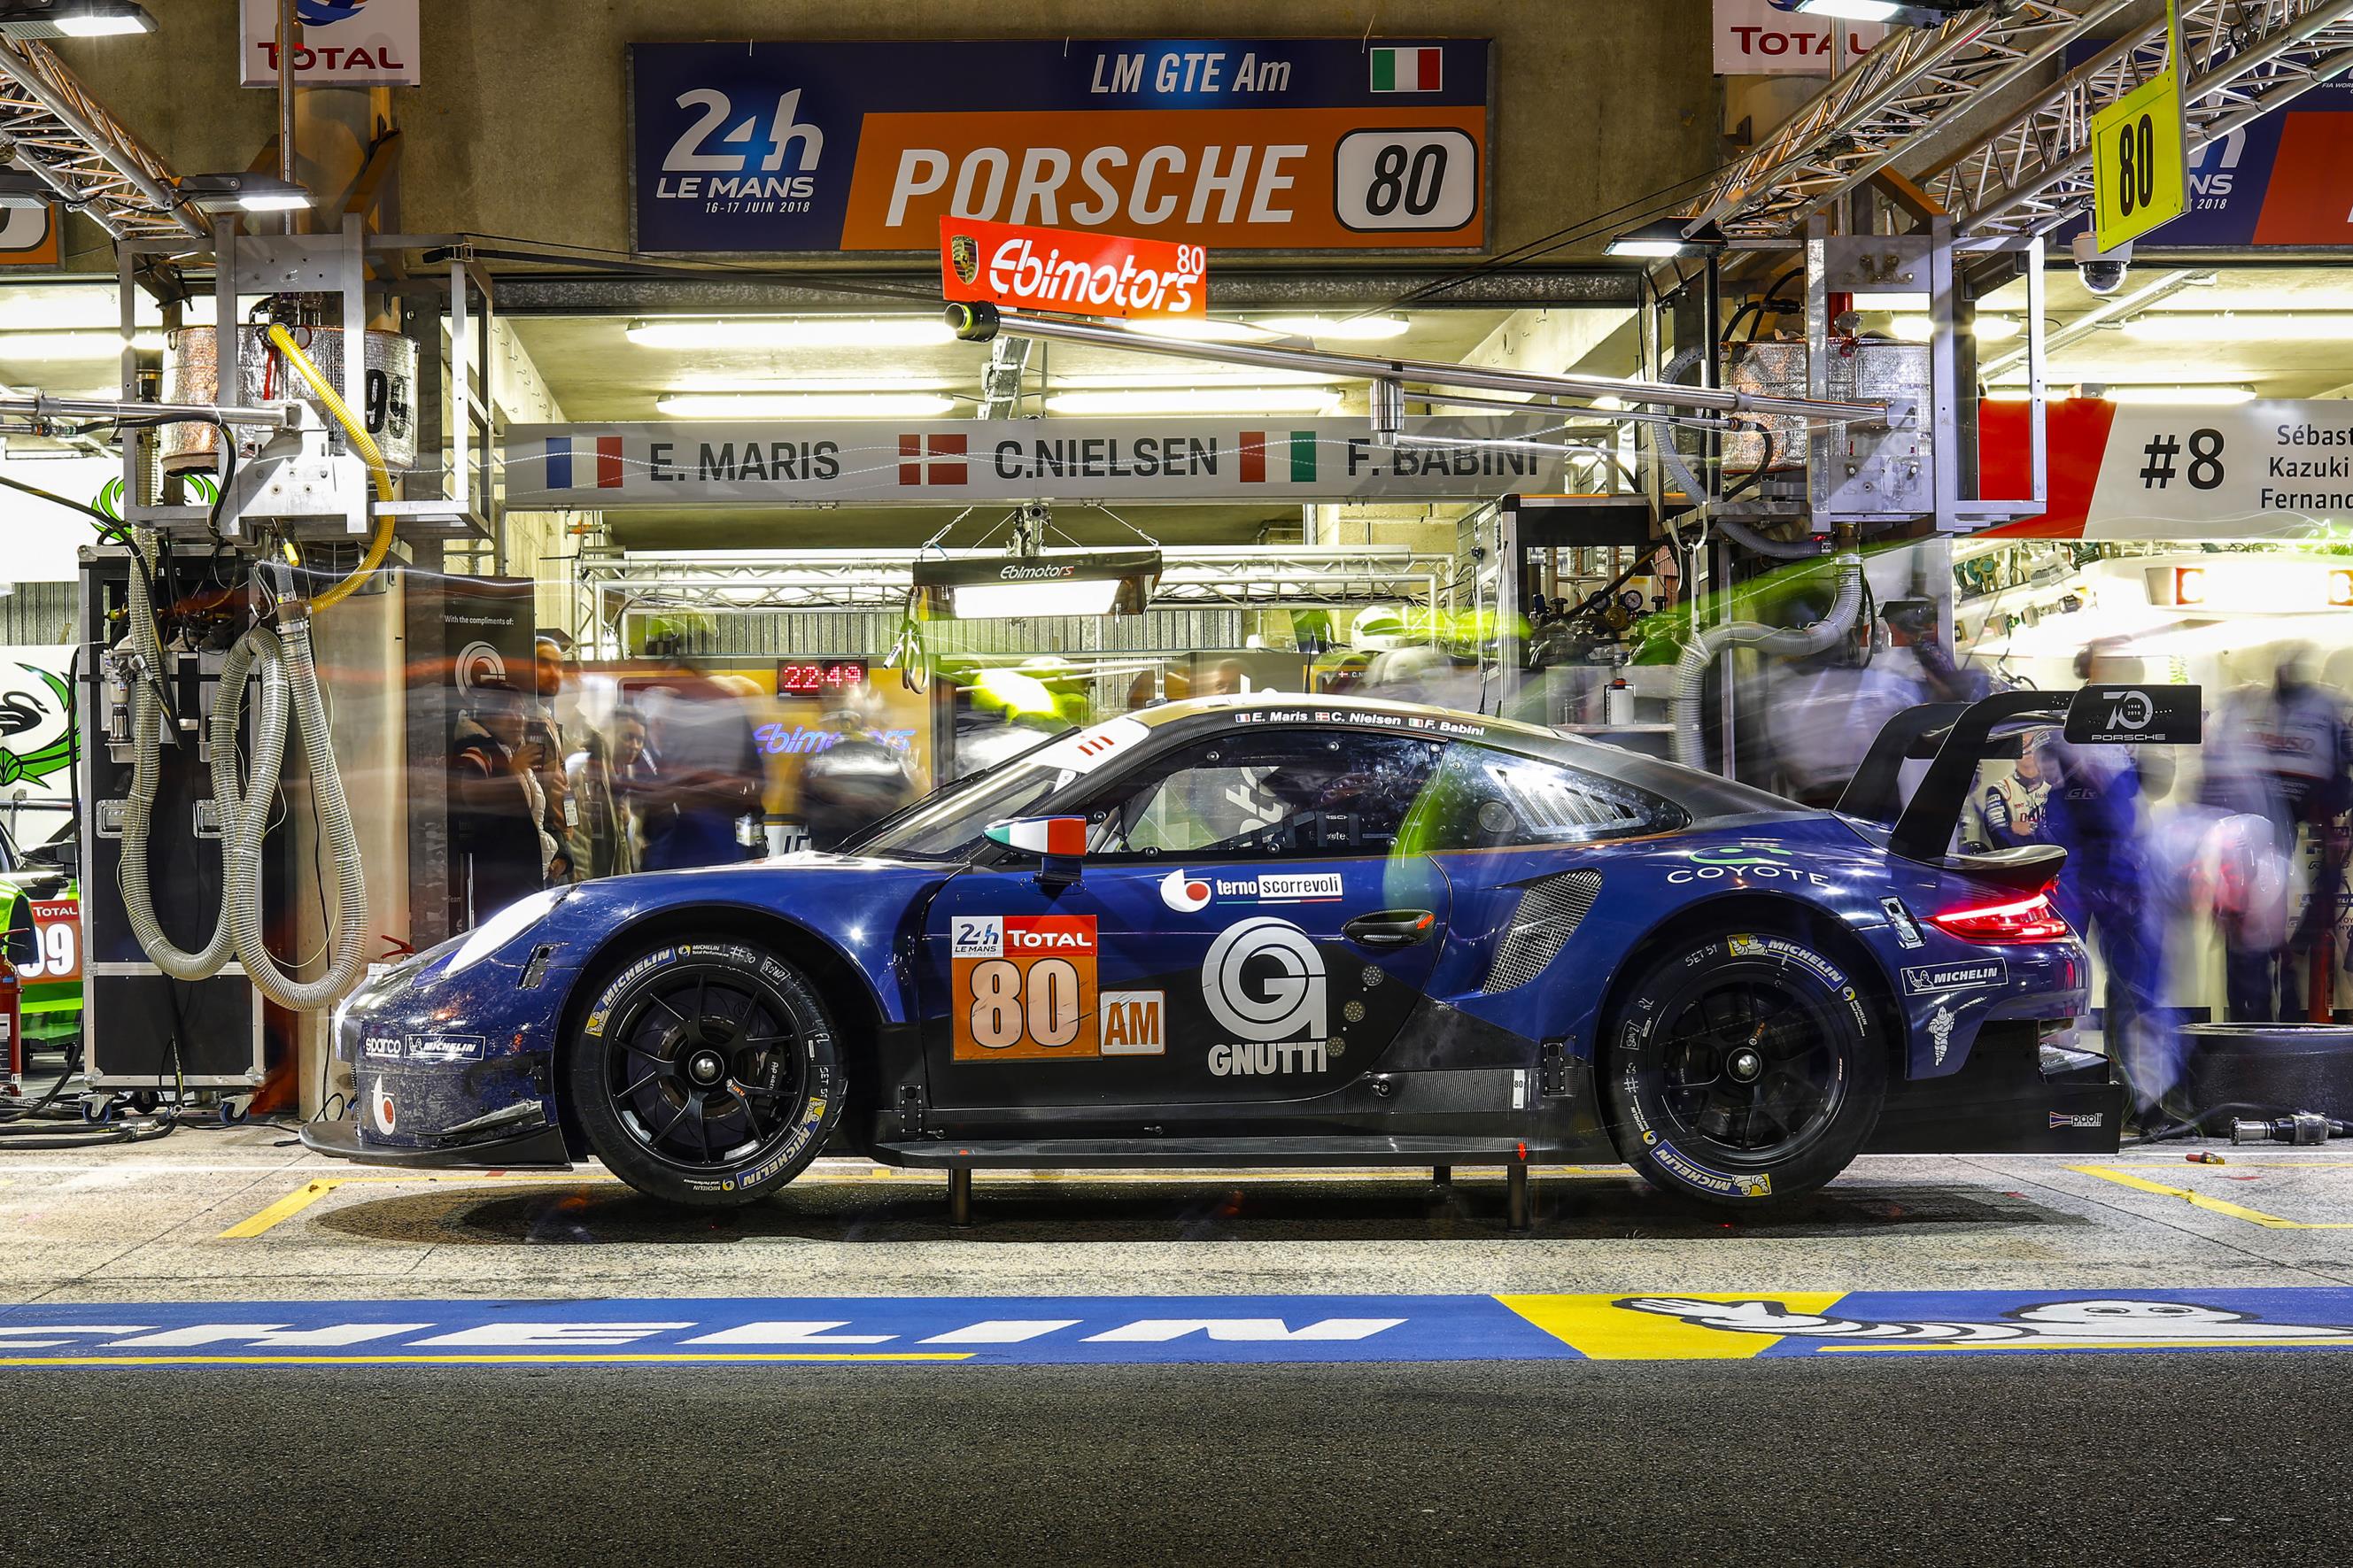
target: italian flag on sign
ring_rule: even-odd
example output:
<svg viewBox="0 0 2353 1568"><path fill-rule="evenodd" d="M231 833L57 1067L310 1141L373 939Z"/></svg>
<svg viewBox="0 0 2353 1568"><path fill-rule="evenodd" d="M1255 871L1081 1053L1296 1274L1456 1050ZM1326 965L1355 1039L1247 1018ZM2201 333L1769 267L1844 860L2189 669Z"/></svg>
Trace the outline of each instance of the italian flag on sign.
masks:
<svg viewBox="0 0 2353 1568"><path fill-rule="evenodd" d="M1442 85L1441 49L1436 46L1411 47L1377 47L1371 50L1371 90L1377 92L1411 92L1440 90Z"/></svg>

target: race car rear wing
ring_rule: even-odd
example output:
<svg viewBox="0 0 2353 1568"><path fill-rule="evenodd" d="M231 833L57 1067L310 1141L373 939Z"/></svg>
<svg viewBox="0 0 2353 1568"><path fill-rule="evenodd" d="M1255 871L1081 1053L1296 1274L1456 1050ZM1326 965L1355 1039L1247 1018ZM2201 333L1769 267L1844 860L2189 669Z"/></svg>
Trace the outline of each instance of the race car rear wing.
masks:
<svg viewBox="0 0 2353 1568"><path fill-rule="evenodd" d="M2020 737L2031 731L2059 729L2069 744L2199 744L2202 737L2201 688L2188 685L2131 686L2095 684L2071 693L2022 689L1998 693L1971 703L1927 703L1905 710L1885 722L1838 804L1840 813L1892 826L1888 850L1908 858L1935 862L1945 858L1978 766L1986 759L2017 755ZM1905 762L1929 758L1927 773L1907 803L1903 796L1901 771Z"/></svg>

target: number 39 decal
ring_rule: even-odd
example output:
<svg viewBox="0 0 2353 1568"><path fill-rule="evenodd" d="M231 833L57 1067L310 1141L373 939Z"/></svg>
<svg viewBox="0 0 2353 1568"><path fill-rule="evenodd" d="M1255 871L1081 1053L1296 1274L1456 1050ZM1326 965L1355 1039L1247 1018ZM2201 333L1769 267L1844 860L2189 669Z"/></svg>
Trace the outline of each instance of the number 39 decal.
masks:
<svg viewBox="0 0 2353 1568"><path fill-rule="evenodd" d="M1093 916L955 917L949 935L953 978L954 1058L960 1061L1092 1058L1098 1057L1096 928Z"/></svg>

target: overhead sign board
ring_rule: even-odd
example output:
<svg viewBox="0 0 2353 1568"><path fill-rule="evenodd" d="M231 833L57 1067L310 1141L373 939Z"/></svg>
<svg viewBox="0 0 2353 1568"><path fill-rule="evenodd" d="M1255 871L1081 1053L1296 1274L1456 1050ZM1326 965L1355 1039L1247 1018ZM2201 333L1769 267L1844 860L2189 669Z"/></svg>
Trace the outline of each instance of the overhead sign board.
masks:
<svg viewBox="0 0 2353 1568"><path fill-rule="evenodd" d="M2353 399L2260 401L2227 407L2120 406L2099 400L2077 399L2050 405L2048 512L1996 531L2042 537L2168 540L2251 538L2290 539L2344 533L2353 523ZM1987 495L2023 493L2026 459L2025 403L1990 400L1981 409L1981 475Z"/></svg>
<svg viewBox="0 0 2353 1568"><path fill-rule="evenodd" d="M60 251L56 206L46 204L37 206L0 208L0 266L55 268L60 263Z"/></svg>
<svg viewBox="0 0 2353 1568"><path fill-rule="evenodd" d="M1561 458L1532 444L1558 423L1540 416L1407 418L1395 447L1377 447L1363 418L1069 418L949 421L669 422L509 427L505 447L506 505L518 509L862 504L934 506L993 500L1264 501L1473 499L1558 489Z"/></svg>
<svg viewBox="0 0 2353 1568"><path fill-rule="evenodd" d="M930 252L943 216L1097 231L1227 249L1476 248L1486 244L1490 45L1483 39L1011 40L900 43L642 43L630 46L635 247L651 252Z"/></svg>
<svg viewBox="0 0 2353 1568"><path fill-rule="evenodd" d="M1111 317L1206 316L1206 257L1200 246L1060 229L1027 227L944 216L939 222L944 298L951 301L983 301L1058 313Z"/></svg>
<svg viewBox="0 0 2353 1568"><path fill-rule="evenodd" d="M1778 5L1774 0L1714 0L1714 72L1718 75L1830 75L1835 60L1842 66L1879 44L1885 37L1885 25L1794 13L1794 2Z"/></svg>
<svg viewBox="0 0 2353 1568"><path fill-rule="evenodd" d="M419 84L420 0L296 0L295 9L301 34L294 54L294 80L301 86L414 86ZM241 0L241 84L249 88L269 88L278 85L279 0Z"/></svg>
<svg viewBox="0 0 2353 1568"><path fill-rule="evenodd" d="M2099 250L2111 251L2182 216L2189 205L2189 169L2184 126L2179 25L2173 0L2168 0L2167 68L2092 116L2091 132L2094 192L2094 229Z"/></svg>

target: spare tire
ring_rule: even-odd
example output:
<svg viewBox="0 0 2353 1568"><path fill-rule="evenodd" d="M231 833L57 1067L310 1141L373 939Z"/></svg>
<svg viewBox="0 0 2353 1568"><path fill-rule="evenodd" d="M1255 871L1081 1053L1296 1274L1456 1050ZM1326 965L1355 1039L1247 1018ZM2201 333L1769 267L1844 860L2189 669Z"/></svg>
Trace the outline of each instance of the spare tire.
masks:
<svg viewBox="0 0 2353 1568"><path fill-rule="evenodd" d="M2184 1062L2181 1079L2168 1099L2189 1121L2231 1109L2280 1114L2302 1110L2353 1121L2353 1025L2281 1022L2190 1024L2183 1026Z"/></svg>

